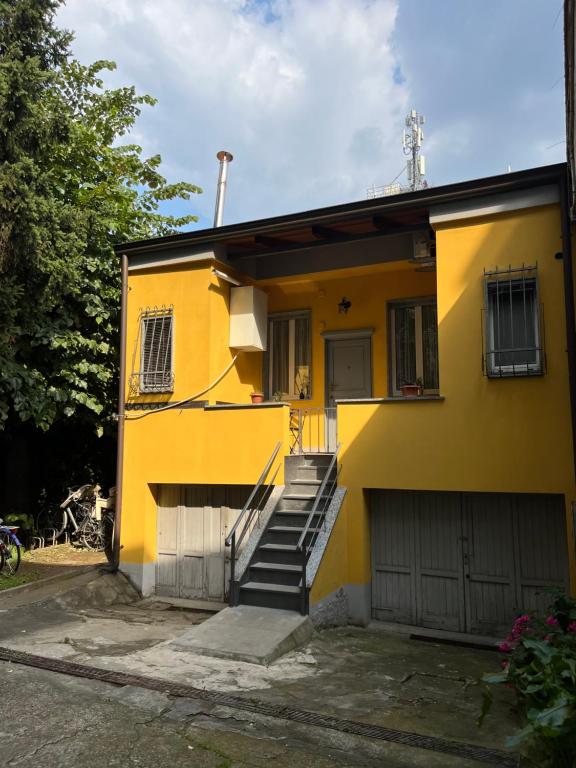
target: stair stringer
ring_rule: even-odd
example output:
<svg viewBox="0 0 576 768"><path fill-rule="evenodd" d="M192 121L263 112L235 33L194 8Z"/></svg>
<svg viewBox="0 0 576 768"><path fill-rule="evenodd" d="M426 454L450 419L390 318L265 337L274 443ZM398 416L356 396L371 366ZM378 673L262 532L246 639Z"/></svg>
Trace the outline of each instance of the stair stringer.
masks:
<svg viewBox="0 0 576 768"><path fill-rule="evenodd" d="M327 567L327 564L323 560L331 543L331 538L339 518L347 489L338 485L327 511L323 525L308 559L306 578L306 587L312 600L314 596L313 588L322 566ZM309 615L313 623L319 627L347 624L348 612L347 600L344 589L345 584L342 582L339 589L324 598L310 603ZM338 536L345 536L346 527L341 524Z"/></svg>

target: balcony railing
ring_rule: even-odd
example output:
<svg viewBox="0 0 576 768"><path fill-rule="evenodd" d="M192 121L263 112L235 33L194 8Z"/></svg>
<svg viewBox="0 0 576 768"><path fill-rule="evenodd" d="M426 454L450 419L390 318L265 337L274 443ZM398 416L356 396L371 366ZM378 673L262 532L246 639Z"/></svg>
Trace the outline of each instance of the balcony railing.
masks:
<svg viewBox="0 0 576 768"><path fill-rule="evenodd" d="M292 409L290 413L290 425L291 441L290 450L291 454L322 453L331 453L335 451L337 434L336 425L336 407L329 408L301 408Z"/></svg>

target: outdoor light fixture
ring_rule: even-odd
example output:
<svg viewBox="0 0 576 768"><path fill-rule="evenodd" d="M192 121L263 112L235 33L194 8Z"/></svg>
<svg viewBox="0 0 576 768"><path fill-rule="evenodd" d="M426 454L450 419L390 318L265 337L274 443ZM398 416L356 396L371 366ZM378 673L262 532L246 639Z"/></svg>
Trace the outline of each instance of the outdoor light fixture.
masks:
<svg viewBox="0 0 576 768"><path fill-rule="evenodd" d="M341 314L347 314L348 310L349 310L352 304L353 303L344 296L340 302L338 304L338 312Z"/></svg>

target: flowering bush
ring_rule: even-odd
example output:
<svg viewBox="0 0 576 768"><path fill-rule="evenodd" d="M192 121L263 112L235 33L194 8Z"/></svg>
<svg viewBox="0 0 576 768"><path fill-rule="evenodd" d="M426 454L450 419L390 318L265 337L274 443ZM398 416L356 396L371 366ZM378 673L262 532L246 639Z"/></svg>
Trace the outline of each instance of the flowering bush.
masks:
<svg viewBox="0 0 576 768"><path fill-rule="evenodd" d="M498 647L504 656L501 663L503 669L499 674L485 675L483 681L493 684L504 684L514 689L520 713L526 725L508 741L509 746L522 746L522 750L529 760L542 768L574 768L576 764L576 601L562 596L557 596L544 618L525 614L517 618L508 637ZM492 698L490 690L486 689L480 724L490 709Z"/></svg>

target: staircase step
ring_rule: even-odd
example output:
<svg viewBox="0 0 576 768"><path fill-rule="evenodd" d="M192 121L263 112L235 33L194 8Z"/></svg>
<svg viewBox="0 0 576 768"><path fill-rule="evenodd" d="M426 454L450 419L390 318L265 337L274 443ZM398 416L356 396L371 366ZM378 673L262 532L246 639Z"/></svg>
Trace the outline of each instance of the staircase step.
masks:
<svg viewBox="0 0 576 768"><path fill-rule="evenodd" d="M320 479L312 479L314 478L306 479L299 479L297 478L290 481L289 480L290 484L299 485L309 485L320 486L323 481Z"/></svg>
<svg viewBox="0 0 576 768"><path fill-rule="evenodd" d="M250 567L252 569L276 571L280 571L290 573L295 573L300 574L302 571L302 567L298 565L282 563L275 563L257 562L251 564Z"/></svg>
<svg viewBox="0 0 576 768"><path fill-rule="evenodd" d="M278 544L268 543L260 546L258 549L272 552L273 551L290 553L298 551L297 545L292 545Z"/></svg>
<svg viewBox="0 0 576 768"><path fill-rule="evenodd" d="M270 527L269 526L268 531L276 533L301 533L304 529L304 525L300 526L296 525L294 526L290 526L274 525ZM315 533L321 530L320 528L314 528L310 527L308 530L309 533Z"/></svg>
<svg viewBox="0 0 576 768"><path fill-rule="evenodd" d="M299 586L294 586L281 584L277 584L265 582L248 582L241 585L240 589L247 591L255 591L273 593L288 595L299 595L301 590Z"/></svg>
<svg viewBox="0 0 576 768"><path fill-rule="evenodd" d="M282 495L282 499L291 500L313 500L317 497L315 493L285 493Z"/></svg>

